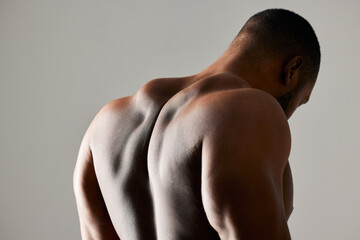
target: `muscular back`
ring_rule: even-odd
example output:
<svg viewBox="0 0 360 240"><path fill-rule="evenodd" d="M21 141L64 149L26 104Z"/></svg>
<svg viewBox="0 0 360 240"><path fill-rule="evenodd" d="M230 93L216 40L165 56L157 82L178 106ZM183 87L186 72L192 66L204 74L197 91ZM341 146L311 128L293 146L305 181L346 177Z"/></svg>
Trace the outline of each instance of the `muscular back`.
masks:
<svg viewBox="0 0 360 240"><path fill-rule="evenodd" d="M190 78L166 79L159 79L151 81L138 91L134 96L118 99L106 105L98 114L91 125L83 141L82 147L89 150L94 169L99 187L99 192L102 197L113 227L121 239L219 239L219 230L216 221L220 217L208 212L211 207L208 202L204 202L204 182L204 169L212 160L204 160L204 142L223 120L227 113L235 110L225 103L234 95L238 101L244 100L243 106L252 102L248 96L252 90L245 81L226 72L196 81ZM284 189L285 206L291 206L291 183L289 178Z"/></svg>

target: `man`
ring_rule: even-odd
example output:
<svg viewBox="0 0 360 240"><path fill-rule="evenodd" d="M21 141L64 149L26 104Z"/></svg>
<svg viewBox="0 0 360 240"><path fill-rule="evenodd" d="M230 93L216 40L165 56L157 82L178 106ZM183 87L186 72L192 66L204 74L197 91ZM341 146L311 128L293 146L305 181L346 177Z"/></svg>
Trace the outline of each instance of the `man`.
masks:
<svg viewBox="0 0 360 240"><path fill-rule="evenodd" d="M280 9L271 9L259 13L250 18L222 56L207 68L198 74L189 77L156 79L147 83L132 96L117 99L105 105L93 120L82 141L74 173L74 187L83 239L117 239L128 240L137 239L158 240L204 239L290 239L287 221L292 211L292 179L288 161L291 137L287 120L299 106L308 101L317 77L320 63L320 47L313 29L307 21L295 13Z"/></svg>

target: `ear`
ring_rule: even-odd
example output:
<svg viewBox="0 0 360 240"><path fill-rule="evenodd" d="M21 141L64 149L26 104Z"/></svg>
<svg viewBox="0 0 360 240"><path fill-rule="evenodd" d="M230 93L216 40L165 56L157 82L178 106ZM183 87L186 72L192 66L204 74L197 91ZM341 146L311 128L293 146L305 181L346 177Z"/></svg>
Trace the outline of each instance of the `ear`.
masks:
<svg viewBox="0 0 360 240"><path fill-rule="evenodd" d="M300 56L296 56L292 58L285 64L285 65L283 69L283 84L286 86L293 85L291 84L296 84L297 79L298 80L295 76L297 76L298 73L303 64L303 58Z"/></svg>

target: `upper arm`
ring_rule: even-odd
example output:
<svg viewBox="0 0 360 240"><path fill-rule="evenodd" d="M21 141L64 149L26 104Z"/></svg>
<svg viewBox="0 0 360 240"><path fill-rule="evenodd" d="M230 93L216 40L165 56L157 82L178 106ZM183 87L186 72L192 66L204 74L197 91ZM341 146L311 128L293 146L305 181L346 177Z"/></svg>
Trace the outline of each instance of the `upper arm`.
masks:
<svg viewBox="0 0 360 240"><path fill-rule="evenodd" d="M99 184L97 175L95 169L93 155L92 143L95 137L98 137L100 132L104 132L105 126L109 125L110 120L113 118L112 116L119 106L118 101L120 100L114 100L107 104L101 109L92 122L86 132L81 143L73 175L73 186L76 200L80 223L82 239L119 239L119 238L112 224Z"/></svg>
<svg viewBox="0 0 360 240"><path fill-rule="evenodd" d="M123 102L127 99L117 99L108 103L104 106L100 110L92 121L90 125L85 133L83 138L79 149L76 163L73 176L74 187L75 193L86 187L86 180L87 180L96 178L94 170L94 166L92 152L93 142L99 138L102 138L99 140L105 141L107 136L101 136L100 134L108 133L110 131L104 131L111 126L111 121L115 122L113 115L116 115L116 111L120 111L121 106L118 102Z"/></svg>
<svg viewBox="0 0 360 240"><path fill-rule="evenodd" d="M202 175L202 194L204 207L210 223L219 233L222 239L290 239L289 235L283 197L283 173L290 150L290 134L286 119L280 107L272 97L260 94L250 95L242 101L236 98L229 102L231 111L223 112L221 120L216 123L213 130L205 136L203 144Z"/></svg>

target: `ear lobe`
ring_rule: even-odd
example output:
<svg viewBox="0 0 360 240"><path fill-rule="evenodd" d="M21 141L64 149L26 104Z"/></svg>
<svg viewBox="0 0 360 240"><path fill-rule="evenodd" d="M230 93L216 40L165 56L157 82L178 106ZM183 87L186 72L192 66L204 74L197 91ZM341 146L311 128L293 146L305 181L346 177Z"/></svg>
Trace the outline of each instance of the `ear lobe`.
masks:
<svg viewBox="0 0 360 240"><path fill-rule="evenodd" d="M285 65L284 70L284 75L283 84L287 86L291 84L293 79L294 75L299 71L303 64L303 58L300 56L295 56Z"/></svg>

